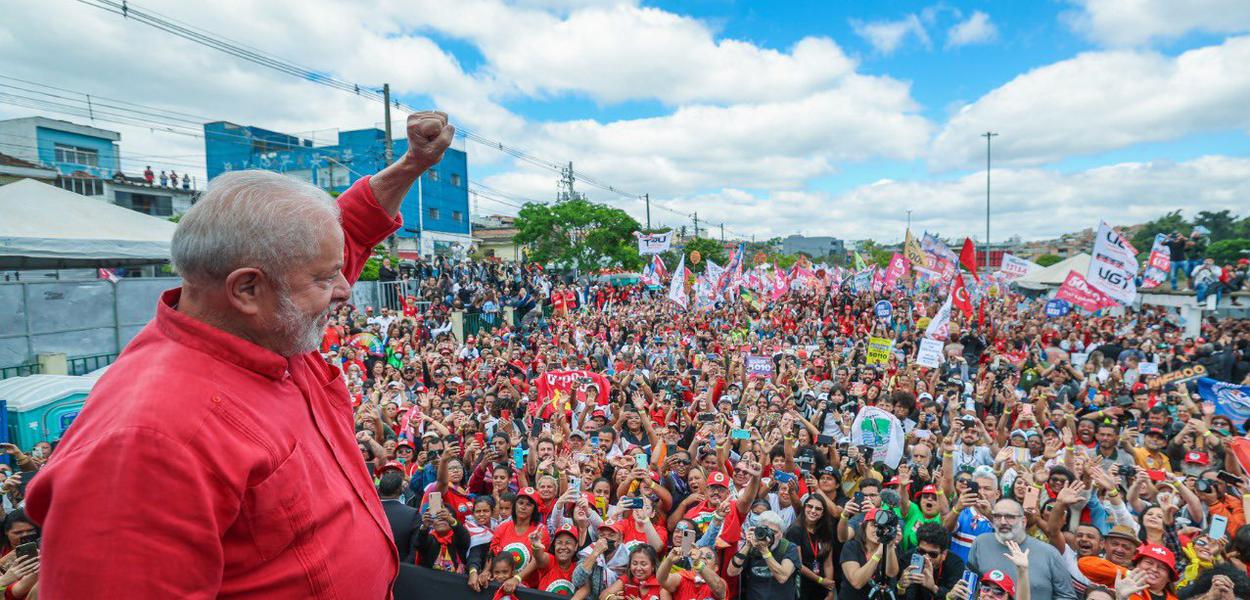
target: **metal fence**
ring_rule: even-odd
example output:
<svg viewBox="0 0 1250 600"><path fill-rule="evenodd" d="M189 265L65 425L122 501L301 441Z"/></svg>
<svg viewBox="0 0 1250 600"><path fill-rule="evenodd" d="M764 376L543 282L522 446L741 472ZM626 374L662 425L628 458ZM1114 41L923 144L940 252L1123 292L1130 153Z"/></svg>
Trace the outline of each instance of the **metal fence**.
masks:
<svg viewBox="0 0 1250 600"><path fill-rule="evenodd" d="M479 313L466 313L463 317L463 332L465 336L475 336L483 332L489 332L503 325L505 319L502 313L487 314Z"/></svg>
<svg viewBox="0 0 1250 600"><path fill-rule="evenodd" d="M384 282L376 281L360 281L353 285L351 302L359 308L373 307L377 310L385 309L396 310L402 310L402 298L417 293L417 281L403 281ZM428 307L429 302L417 302L419 312L423 307Z"/></svg>

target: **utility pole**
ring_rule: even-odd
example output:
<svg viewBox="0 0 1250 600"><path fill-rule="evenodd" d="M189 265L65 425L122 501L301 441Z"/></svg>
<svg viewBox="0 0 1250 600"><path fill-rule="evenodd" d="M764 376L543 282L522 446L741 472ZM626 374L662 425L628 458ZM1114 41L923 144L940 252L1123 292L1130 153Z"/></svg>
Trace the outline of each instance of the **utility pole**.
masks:
<svg viewBox="0 0 1250 600"><path fill-rule="evenodd" d="M385 133L384 148L384 157L385 165L388 166L393 163L393 149L392 134L391 115L390 113L391 107L389 83L384 83L383 87L384 105L384 129Z"/></svg>
<svg viewBox="0 0 1250 600"><path fill-rule="evenodd" d="M646 216L647 230L650 231L651 229L650 211L649 200L649 193L644 194L644 198L646 206Z"/></svg>
<svg viewBox="0 0 1250 600"><path fill-rule="evenodd" d="M987 275L990 269L990 177L991 155L991 143L992 137L996 137L998 134L991 131L988 131L981 136L987 139L986 156L987 165L986 170L986 230L985 253L985 267Z"/></svg>
<svg viewBox="0 0 1250 600"><path fill-rule="evenodd" d="M723 221L720 225L720 234L721 242L724 243L725 239L724 229L724 225Z"/></svg>
<svg viewBox="0 0 1250 600"><path fill-rule="evenodd" d="M698 217L697 211L693 213L694 233L694 237L698 239L699 235Z"/></svg>
<svg viewBox="0 0 1250 600"><path fill-rule="evenodd" d="M908 209L906 210L907 216L907 231L911 230L910 229L910 225L912 209Z"/></svg>

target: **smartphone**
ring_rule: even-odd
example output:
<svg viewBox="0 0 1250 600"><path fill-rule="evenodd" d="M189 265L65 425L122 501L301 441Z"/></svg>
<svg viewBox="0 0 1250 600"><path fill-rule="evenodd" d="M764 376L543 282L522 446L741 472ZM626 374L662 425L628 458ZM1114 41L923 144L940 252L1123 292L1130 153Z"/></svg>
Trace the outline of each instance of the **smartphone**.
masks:
<svg viewBox="0 0 1250 600"><path fill-rule="evenodd" d="M924 555L917 552L912 555L909 567L910 568L916 571L922 571L924 567Z"/></svg>
<svg viewBox="0 0 1250 600"><path fill-rule="evenodd" d="M1214 540L1218 540L1224 538L1226 534L1228 519L1227 517L1220 515L1211 515L1211 521L1207 536Z"/></svg>
<svg viewBox="0 0 1250 600"><path fill-rule="evenodd" d="M781 484L786 484L794 480L795 476L788 472L778 470L774 472L773 476L776 481Z"/></svg>
<svg viewBox="0 0 1250 600"><path fill-rule="evenodd" d="M518 447L512 449L513 466L517 469L522 469L525 465L525 449Z"/></svg>
<svg viewBox="0 0 1250 600"><path fill-rule="evenodd" d="M592 448L598 449L600 446L600 438L597 434L590 437L590 443Z"/></svg>
<svg viewBox="0 0 1250 600"><path fill-rule="evenodd" d="M971 598L975 597L976 588L979 578L976 572L965 569L960 579L967 584L968 590L968 598Z"/></svg>
<svg viewBox="0 0 1250 600"><path fill-rule="evenodd" d="M666 444L666 453L669 457L675 454L675 453L679 451L679 446L676 444Z"/></svg>
<svg viewBox="0 0 1250 600"><path fill-rule="evenodd" d="M537 437L541 434L543 425L543 419L534 418L532 424L530 436L533 437Z"/></svg>
<svg viewBox="0 0 1250 600"><path fill-rule="evenodd" d="M853 497L853 500L856 505L862 506L864 500L864 496L862 492L856 492Z"/></svg>
<svg viewBox="0 0 1250 600"><path fill-rule="evenodd" d="M968 482L967 487L968 485L968 491L974 493L978 493L979 495L980 490L978 481L973 480Z"/></svg>
<svg viewBox="0 0 1250 600"><path fill-rule="evenodd" d="M442 502L441 493L436 491L433 491L428 494L428 506L427 510L432 512L430 514L437 514L437 512L441 511L443 506Z"/></svg>
<svg viewBox="0 0 1250 600"><path fill-rule="evenodd" d="M682 533L681 545L684 550L684 554L688 555L692 549L696 540L696 532L692 529L684 529Z"/></svg>
<svg viewBox="0 0 1250 600"><path fill-rule="evenodd" d="M873 461L874 448L870 446L862 446L858 449L860 450L860 454L863 459L865 463L871 465Z"/></svg>
<svg viewBox="0 0 1250 600"><path fill-rule="evenodd" d="M700 413L697 417L697 421L704 423L711 423L717 421L717 415L712 413Z"/></svg>
<svg viewBox="0 0 1250 600"><path fill-rule="evenodd" d="M568 487L570 491L581 492L581 480L577 477L573 476L569 476L568 481Z"/></svg>
<svg viewBox="0 0 1250 600"><path fill-rule="evenodd" d="M965 400L964 405L964 410L971 411L975 411L975 401L971 396Z"/></svg>
<svg viewBox="0 0 1250 600"><path fill-rule="evenodd" d="M1217 474L1217 478L1231 485L1241 485L1243 482L1242 478L1229 472L1221 469Z"/></svg>
<svg viewBox="0 0 1250 600"><path fill-rule="evenodd" d="M834 437L827 435L817 435L817 445L824 446L832 446L834 443Z"/></svg>
<svg viewBox="0 0 1250 600"><path fill-rule="evenodd" d="M479 432L474 434L474 438L477 443L480 447L485 447L485 437L483 432Z"/></svg>
<svg viewBox="0 0 1250 600"><path fill-rule="evenodd" d="M1024 506L1027 508L1038 508L1038 501L1040 494L1039 488L1029 485L1025 491Z"/></svg>
<svg viewBox="0 0 1250 600"><path fill-rule="evenodd" d="M627 497L625 502L624 507L628 509L640 509L644 508L644 503L643 498L636 496L631 497Z"/></svg>
<svg viewBox="0 0 1250 600"><path fill-rule="evenodd" d="M33 556L38 556L39 553L37 541L30 541L32 542L23 543L16 546L15 551L17 558L21 558Z"/></svg>
<svg viewBox="0 0 1250 600"><path fill-rule="evenodd" d="M649 460L646 454L639 453L634 455L636 468L641 469L647 469L649 464Z"/></svg>
<svg viewBox="0 0 1250 600"><path fill-rule="evenodd" d="M749 430L745 429L736 428L731 430L730 435L730 439L737 440L748 440L751 438L751 434Z"/></svg>

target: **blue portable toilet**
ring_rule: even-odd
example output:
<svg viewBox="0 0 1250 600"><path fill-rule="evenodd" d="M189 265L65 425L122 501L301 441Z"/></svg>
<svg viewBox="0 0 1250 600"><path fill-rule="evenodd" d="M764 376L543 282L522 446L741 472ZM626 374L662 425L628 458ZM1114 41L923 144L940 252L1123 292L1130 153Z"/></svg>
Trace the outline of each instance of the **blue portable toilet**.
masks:
<svg viewBox="0 0 1250 600"><path fill-rule="evenodd" d="M103 369L83 376L41 374L0 380L0 398L7 410L7 440L27 452L39 441L53 442L59 440L80 412L91 389L102 373Z"/></svg>

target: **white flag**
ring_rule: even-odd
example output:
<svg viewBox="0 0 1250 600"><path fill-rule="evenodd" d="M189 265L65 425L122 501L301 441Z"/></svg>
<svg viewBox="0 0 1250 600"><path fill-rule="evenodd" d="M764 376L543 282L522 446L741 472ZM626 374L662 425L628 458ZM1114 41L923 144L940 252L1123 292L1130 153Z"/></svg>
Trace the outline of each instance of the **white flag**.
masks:
<svg viewBox="0 0 1250 600"><path fill-rule="evenodd" d="M874 449L873 462L883 462L892 469L896 469L904 454L905 435L902 425L893 414L874 406L865 406L859 410L851 426L851 443L870 446Z"/></svg>
<svg viewBox="0 0 1250 600"><path fill-rule="evenodd" d="M659 254L671 249L672 235L672 231L667 232L643 234L645 233L635 232L638 240L638 249L640 254L645 255L650 255Z"/></svg>
<svg viewBox="0 0 1250 600"><path fill-rule="evenodd" d="M952 295L948 294L946 299L941 307L931 320L925 332L925 337L938 340L945 340L949 332L949 324L952 308Z"/></svg>
<svg viewBox="0 0 1250 600"><path fill-rule="evenodd" d="M676 269L673 272L668 294L668 298L684 309L688 306L688 299L685 290L685 275L686 269L684 265L685 257L683 254Z"/></svg>
<svg viewBox="0 0 1250 600"><path fill-rule="evenodd" d="M1039 264L1027 260L1013 255L1009 253L1004 253L1002 259L1000 271L1004 278L1010 281L1023 277L1033 271L1042 268Z"/></svg>
<svg viewBox="0 0 1250 600"><path fill-rule="evenodd" d="M1097 232L1086 278L1091 285L1108 296L1124 304L1131 304L1136 296L1136 286L1135 279L1138 270L1137 253L1129 241L1103 221Z"/></svg>

